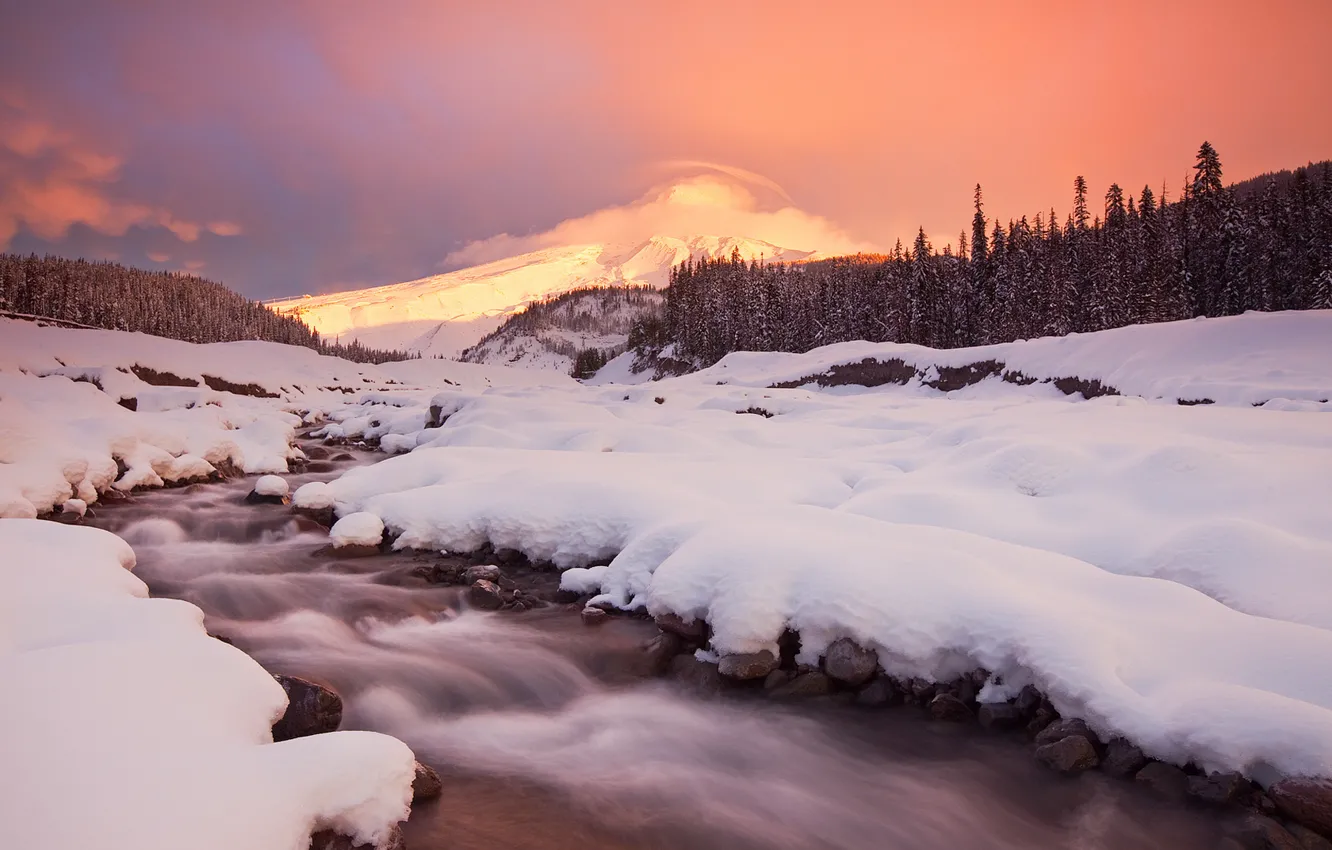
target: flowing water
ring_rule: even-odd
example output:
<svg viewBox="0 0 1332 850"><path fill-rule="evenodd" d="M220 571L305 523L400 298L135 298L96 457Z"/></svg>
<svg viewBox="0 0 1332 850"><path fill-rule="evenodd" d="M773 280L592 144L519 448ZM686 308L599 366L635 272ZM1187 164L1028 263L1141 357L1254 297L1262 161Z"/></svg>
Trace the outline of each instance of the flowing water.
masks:
<svg viewBox="0 0 1332 850"><path fill-rule="evenodd" d="M433 587L413 571L440 558L421 552L342 560L328 552L325 531L281 506L244 504L250 481L144 493L127 504L103 507L94 523L121 534L138 552L137 573L156 595L184 598L205 610L209 631L232 641L269 669L325 682L344 696L344 728L375 729L399 736L445 779L442 799L417 805L405 831L412 850L486 848L852 848L1012 850L1035 848L1215 848L1219 825L1209 813L1161 803L1132 786L1093 773L1065 781L1035 765L1025 740L927 720L915 709L864 710L830 702L794 706L741 697L707 699L647 677L642 646L656 631L650 622L620 618L591 629L567 606L490 614L468 609L457 588ZM352 461L318 465L323 471L287 476L292 485L333 478L348 466L377 459L361 453Z"/></svg>

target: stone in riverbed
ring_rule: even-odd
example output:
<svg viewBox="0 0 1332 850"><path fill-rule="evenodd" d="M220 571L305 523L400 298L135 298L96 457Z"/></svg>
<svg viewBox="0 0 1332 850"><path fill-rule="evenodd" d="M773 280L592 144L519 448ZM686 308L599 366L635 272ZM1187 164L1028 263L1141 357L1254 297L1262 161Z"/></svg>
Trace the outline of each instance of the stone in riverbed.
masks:
<svg viewBox="0 0 1332 850"><path fill-rule="evenodd" d="M1039 746L1035 752L1035 757L1040 763L1065 775L1073 775L1096 767L1099 760L1095 749L1088 739L1080 735L1070 735L1055 742Z"/></svg>
<svg viewBox="0 0 1332 850"><path fill-rule="evenodd" d="M1029 720L1035 717L1037 711L1041 706L1044 698L1040 691L1033 685L1028 684L1021 689L1013 704L1023 717Z"/></svg>
<svg viewBox="0 0 1332 850"><path fill-rule="evenodd" d="M477 580L469 586L467 596L469 603L476 608L486 610L497 610L505 603L499 586L488 580Z"/></svg>
<svg viewBox="0 0 1332 850"><path fill-rule="evenodd" d="M718 665L719 671L725 677L742 680L762 679L778 666L778 658L769 650L766 649L751 653L741 653L726 655L721 658Z"/></svg>
<svg viewBox="0 0 1332 850"><path fill-rule="evenodd" d="M329 688L298 677L276 674L275 678L287 694L289 703L286 711L282 717L272 728L274 742L335 731L340 724L342 713L342 702L340 697Z"/></svg>
<svg viewBox="0 0 1332 850"><path fill-rule="evenodd" d="M1299 843L1302 850L1332 850L1332 840L1319 835L1301 824L1290 822L1285 825L1287 830Z"/></svg>
<svg viewBox="0 0 1332 850"><path fill-rule="evenodd" d="M869 707L900 704L903 696L886 676L880 676L871 681L857 693L855 700L857 704Z"/></svg>
<svg viewBox="0 0 1332 850"><path fill-rule="evenodd" d="M311 461L321 461L328 460L330 456L330 452L324 447L316 445L302 447L305 454Z"/></svg>
<svg viewBox="0 0 1332 850"><path fill-rule="evenodd" d="M878 656L875 650L865 648L848 638L839 638L831 643L827 649L824 658L824 672L832 679L843 684L854 687L864 684L874 675L878 665Z"/></svg>
<svg viewBox="0 0 1332 850"><path fill-rule="evenodd" d="M1051 725L1059 720L1058 714L1051 708L1043 705L1038 707L1031 719L1026 726L1026 732L1030 737L1034 738Z"/></svg>
<svg viewBox="0 0 1332 850"><path fill-rule="evenodd" d="M492 582L498 582L501 576L501 570L499 566L491 564L477 565L468 567L463 574L463 581L469 584L479 580L484 580Z"/></svg>
<svg viewBox="0 0 1332 850"><path fill-rule="evenodd" d="M961 699L950 693L940 693L930 701L929 706L932 717L936 720L951 722L970 722L974 717L972 711Z"/></svg>
<svg viewBox="0 0 1332 850"><path fill-rule="evenodd" d="M353 843L352 839L329 830L321 830L311 835L309 850L377 850L373 845ZM394 826L386 842L380 846L379 850L406 850L406 843L402 832L399 826Z"/></svg>
<svg viewBox="0 0 1332 850"><path fill-rule="evenodd" d="M644 646L644 651L647 661L647 666L651 675L660 675L668 669L672 660L684 650L684 640L677 635L669 632L661 632Z"/></svg>
<svg viewBox="0 0 1332 850"><path fill-rule="evenodd" d="M999 731L1021 728L1024 724L1025 719L1022 712L1016 705L1008 703L984 703L979 706L977 716L980 724L984 729Z"/></svg>
<svg viewBox="0 0 1332 850"><path fill-rule="evenodd" d="M1320 777L1292 777L1273 784L1267 791L1281 813L1322 835L1332 838L1332 778Z"/></svg>
<svg viewBox="0 0 1332 850"><path fill-rule="evenodd" d="M702 661L692 654L682 654L674 657L670 663L670 675L690 690L705 696L716 695L722 689L722 680L716 663Z"/></svg>
<svg viewBox="0 0 1332 850"><path fill-rule="evenodd" d="M1312 850L1301 843L1294 835L1273 819L1259 814L1250 814L1227 829L1228 837L1244 850Z"/></svg>
<svg viewBox="0 0 1332 850"><path fill-rule="evenodd" d="M1161 762L1150 762L1135 775L1135 782L1166 798L1174 800L1181 800L1187 795L1188 777L1180 768Z"/></svg>
<svg viewBox="0 0 1332 850"><path fill-rule="evenodd" d="M699 618L687 621L675 613L667 612L656 616L654 620L657 626L664 631L675 634L688 640L697 641L706 637L708 627L706 622Z"/></svg>
<svg viewBox="0 0 1332 850"><path fill-rule="evenodd" d="M1039 747L1053 743L1070 736L1077 736L1085 738L1091 744L1095 745L1097 741L1095 734L1089 729L1083 720L1076 718L1065 718L1056 721L1040 731L1035 737L1034 742Z"/></svg>
<svg viewBox="0 0 1332 850"><path fill-rule="evenodd" d="M581 616L584 625L594 626L603 624L609 620L611 615L604 609L591 606L587 606L582 609Z"/></svg>
<svg viewBox="0 0 1332 850"><path fill-rule="evenodd" d="M769 690L769 696L776 699L789 698L798 698L822 696L829 694L832 689L832 683L828 676L821 672L812 670L800 673L788 681Z"/></svg>
<svg viewBox="0 0 1332 850"><path fill-rule="evenodd" d="M442 792L442 782L437 772L427 765L416 761L412 789L413 793L412 802L415 803L438 798Z"/></svg>
<svg viewBox="0 0 1332 850"><path fill-rule="evenodd" d="M253 489L247 496L245 501L249 504L286 504L289 500L290 491L288 483L280 476L272 475L265 475L257 479Z"/></svg>
<svg viewBox="0 0 1332 850"><path fill-rule="evenodd" d="M1204 803L1223 806L1237 803L1247 796L1249 784L1243 776L1236 772L1214 773L1207 776L1188 776L1186 789L1189 797Z"/></svg>
<svg viewBox="0 0 1332 850"><path fill-rule="evenodd" d="M1145 766L1149 761L1141 749L1122 737L1114 737L1108 742L1101 766L1102 771L1112 777L1124 779L1131 777Z"/></svg>

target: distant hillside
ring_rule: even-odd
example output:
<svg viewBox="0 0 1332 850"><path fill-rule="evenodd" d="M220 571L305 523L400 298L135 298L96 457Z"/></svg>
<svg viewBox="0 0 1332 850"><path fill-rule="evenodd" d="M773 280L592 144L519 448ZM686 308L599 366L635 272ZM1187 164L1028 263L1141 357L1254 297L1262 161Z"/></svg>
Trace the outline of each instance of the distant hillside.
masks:
<svg viewBox="0 0 1332 850"><path fill-rule="evenodd" d="M619 286L615 287L586 287L543 300L512 316L500 327L460 354L460 359L466 362L559 370L573 373L575 377L587 377L610 359L626 350L631 329L636 322L661 314L665 297L652 286Z"/></svg>
<svg viewBox="0 0 1332 850"><path fill-rule="evenodd" d="M327 342L297 318L279 314L216 283L193 276L143 270L112 263L59 258L0 254L0 311L104 329L137 332L195 343L261 340L311 348L326 354L358 362L379 363L413 358L407 352L371 349L355 341L348 345Z"/></svg>

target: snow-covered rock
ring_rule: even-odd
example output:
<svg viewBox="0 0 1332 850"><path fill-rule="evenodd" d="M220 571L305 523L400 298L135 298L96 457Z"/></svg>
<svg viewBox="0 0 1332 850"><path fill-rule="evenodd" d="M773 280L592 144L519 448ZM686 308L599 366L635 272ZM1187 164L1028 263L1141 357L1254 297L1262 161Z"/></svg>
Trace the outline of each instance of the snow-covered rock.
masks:
<svg viewBox="0 0 1332 850"><path fill-rule="evenodd" d="M4 682L0 711L0 813L6 847L234 850L286 850L307 845L312 830L331 829L363 843L386 843L408 811L415 759L407 746L388 736L367 732L340 732L274 744L269 729L287 704L283 688L248 655L206 634L199 609L183 601L148 598L147 587L130 573L135 557L127 544L105 531L37 521L2 519L0 531L0 681Z"/></svg>
<svg viewBox="0 0 1332 850"><path fill-rule="evenodd" d="M258 495L273 497L286 497L289 492L289 486L283 477L273 475L261 476L255 483L254 490Z"/></svg>
<svg viewBox="0 0 1332 850"><path fill-rule="evenodd" d="M355 512L340 518L330 530L330 539L335 548L344 549L353 547L377 549L382 539L385 527L381 519L374 514L366 512Z"/></svg>

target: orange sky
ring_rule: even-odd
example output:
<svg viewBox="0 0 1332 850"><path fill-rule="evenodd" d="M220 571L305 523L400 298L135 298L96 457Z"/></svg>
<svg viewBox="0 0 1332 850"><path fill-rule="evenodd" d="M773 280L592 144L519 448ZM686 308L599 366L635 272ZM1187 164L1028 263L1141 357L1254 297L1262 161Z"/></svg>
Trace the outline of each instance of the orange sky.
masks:
<svg viewBox="0 0 1332 850"><path fill-rule="evenodd" d="M1218 147L1230 180L1332 156L1332 64L1325 43L1332 28L1329 0L1080 3L622 2L396 3L322 2L284 6L240 1L209 10L143 2L25 5L7 1L25 47L0 60L0 118L40 127L63 142L33 156L30 144L0 147L0 239L9 221L13 247L104 254L147 265L147 253L193 263L251 293L274 294L404 279L435 271L443 258L468 243L500 233L525 234L632 199L672 176L664 162L701 159L757 172L779 183L802 209L835 222L856 240L886 245L923 225L939 245L969 223L972 185L984 184L988 212L1005 219L1054 207L1066 213L1074 175L1084 174L1098 196L1113 179L1135 191L1168 178L1172 196L1204 138ZM54 173L63 198L99 198L83 219L71 208L64 235L32 205ZM113 175L90 176L69 164L79 158L118 163Z"/></svg>

